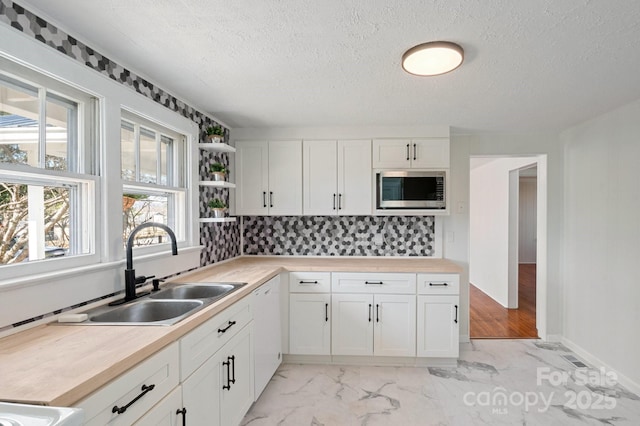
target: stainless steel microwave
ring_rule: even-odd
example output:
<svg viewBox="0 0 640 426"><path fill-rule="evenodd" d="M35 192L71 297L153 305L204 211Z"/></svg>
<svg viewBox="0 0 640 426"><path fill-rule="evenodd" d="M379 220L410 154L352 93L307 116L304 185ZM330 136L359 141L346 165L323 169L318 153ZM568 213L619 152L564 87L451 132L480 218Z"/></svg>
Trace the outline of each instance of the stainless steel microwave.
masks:
<svg viewBox="0 0 640 426"><path fill-rule="evenodd" d="M423 209L442 210L446 209L446 171L380 171L376 173L377 199L376 207L381 210L406 209L419 210Z"/></svg>

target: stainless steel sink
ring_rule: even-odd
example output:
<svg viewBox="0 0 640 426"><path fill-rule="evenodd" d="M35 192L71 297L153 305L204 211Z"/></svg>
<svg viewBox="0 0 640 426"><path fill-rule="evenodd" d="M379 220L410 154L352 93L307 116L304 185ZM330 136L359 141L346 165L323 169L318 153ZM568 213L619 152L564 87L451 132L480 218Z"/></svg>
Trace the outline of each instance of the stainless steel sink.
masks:
<svg viewBox="0 0 640 426"><path fill-rule="evenodd" d="M149 296L152 299L213 299L217 300L238 289L245 285L245 283L191 283L187 284L184 284L162 290Z"/></svg>
<svg viewBox="0 0 640 426"><path fill-rule="evenodd" d="M125 325L170 325L179 321L204 306L203 300L158 300L144 299L139 301L106 310L100 313L89 313L88 323L99 323L105 325L120 324L125 323Z"/></svg>
<svg viewBox="0 0 640 426"><path fill-rule="evenodd" d="M202 283L189 283L177 284L164 289L153 294L116 307L103 306L87 311L88 319L82 322L63 323L67 325L132 325L163 326L172 325L191 315L205 307L243 287L247 283L220 283L204 282Z"/></svg>

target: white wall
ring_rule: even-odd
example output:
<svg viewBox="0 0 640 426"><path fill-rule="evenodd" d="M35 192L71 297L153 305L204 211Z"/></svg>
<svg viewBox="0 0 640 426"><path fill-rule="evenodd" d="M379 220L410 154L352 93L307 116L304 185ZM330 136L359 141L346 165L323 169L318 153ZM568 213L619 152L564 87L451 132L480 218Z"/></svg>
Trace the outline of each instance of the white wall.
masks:
<svg viewBox="0 0 640 426"><path fill-rule="evenodd" d="M624 107L603 115L563 132L561 138L565 145L565 237L564 254L565 260L563 308L564 334L567 344L582 354L591 356L592 360L614 369L626 376L622 380L640 392L640 340L637 335L640 324L640 285L638 281L638 265L640 261L640 159L640 100Z"/></svg>
<svg viewBox="0 0 640 426"><path fill-rule="evenodd" d="M543 177L541 172L538 179L548 186L548 194L545 200L539 200L539 208L548 212L547 241L538 241L538 252L548 260L546 269L538 270L539 279L546 281L546 290L538 295L541 304L546 305L546 315L536 319L540 335L544 338L559 338L561 327L560 305L562 274L562 263L563 161L563 150L556 133L524 134L470 134L466 132L453 130L451 138L451 174L450 185L454 209L451 215L444 218L443 230L445 237L444 257L457 262L464 268L461 278L461 306L468 306L469 300L468 284L469 280L469 200L470 174L470 157L500 155L525 156L547 155L543 162L547 172ZM461 335L468 334L468 310L461 311Z"/></svg>
<svg viewBox="0 0 640 426"><path fill-rule="evenodd" d="M536 177L521 177L519 181L519 220L518 233L519 231L518 241L519 245L518 250L518 259L519 263L529 263L531 264L536 262L536 213L537 207L536 198L536 189L537 181Z"/></svg>
<svg viewBox="0 0 640 426"><path fill-rule="evenodd" d="M498 158L487 163L483 157L479 166L475 158L471 158L470 185L470 232L469 237L470 245L469 260L470 264L469 279L471 283L505 307L509 307L509 266L510 256L509 249L510 221L509 208L510 196L509 172L530 164L536 159L528 156L528 158Z"/></svg>

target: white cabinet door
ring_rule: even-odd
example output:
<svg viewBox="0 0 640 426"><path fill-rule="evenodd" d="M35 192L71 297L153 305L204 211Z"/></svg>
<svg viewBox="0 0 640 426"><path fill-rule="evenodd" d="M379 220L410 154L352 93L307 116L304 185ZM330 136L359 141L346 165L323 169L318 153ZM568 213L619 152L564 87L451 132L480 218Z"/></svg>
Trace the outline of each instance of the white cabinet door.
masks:
<svg viewBox="0 0 640 426"><path fill-rule="evenodd" d="M396 295L376 294L374 297L374 355L379 356L410 356L412 357L416 355L416 296L412 295Z"/></svg>
<svg viewBox="0 0 640 426"><path fill-rule="evenodd" d="M289 354L310 355L331 355L331 319L332 315L330 307L331 298L329 294L315 294L290 294L289 349Z"/></svg>
<svg viewBox="0 0 640 426"><path fill-rule="evenodd" d="M282 360L281 351L280 296L280 279L278 275L253 291L252 301L254 324L254 360L255 364L254 391L254 399L258 398L279 366Z"/></svg>
<svg viewBox="0 0 640 426"><path fill-rule="evenodd" d="M182 400L181 387L178 386L134 424L136 426L178 426L183 425L183 405ZM198 423L190 418L191 424L206 424L214 426L220 423L214 422ZM188 414L191 415L190 409Z"/></svg>
<svg viewBox="0 0 640 426"><path fill-rule="evenodd" d="M345 215L370 215L372 210L372 199L371 201L372 187L371 146L371 140L351 140L349 141L338 141L337 145L338 157L338 214Z"/></svg>
<svg viewBox="0 0 640 426"><path fill-rule="evenodd" d="M430 168L447 169L450 167L449 138L426 138L422 139L385 139L373 141L373 168L401 169L414 168L418 169L425 168Z"/></svg>
<svg viewBox="0 0 640 426"><path fill-rule="evenodd" d="M337 181L338 177L338 165L336 143L335 141L318 140L305 140L303 143L303 192L304 196L303 211L305 215L333 215L337 213L338 205Z"/></svg>
<svg viewBox="0 0 640 426"><path fill-rule="evenodd" d="M268 214L268 168L269 164L268 159L268 152L269 146L267 141L238 141L236 144L236 168L235 172L236 180L236 213L239 215L264 215Z"/></svg>
<svg viewBox="0 0 640 426"><path fill-rule="evenodd" d="M411 141L408 139L382 139L380 140L373 140L373 168L400 168L398 169L410 168L411 164Z"/></svg>
<svg viewBox="0 0 640 426"><path fill-rule="evenodd" d="M268 195L267 200L270 215L302 215L302 145L301 141L269 141L268 166Z"/></svg>
<svg viewBox="0 0 640 426"><path fill-rule="evenodd" d="M332 355L359 355L368 356L373 355L373 295L369 294L332 294Z"/></svg>
<svg viewBox="0 0 640 426"><path fill-rule="evenodd" d="M220 405L221 379L220 375L221 371L220 358L217 354L211 357L190 376L187 380L182 383L182 388L183 404L187 411L188 420L187 424L216 426L220 424Z"/></svg>
<svg viewBox="0 0 640 426"><path fill-rule="evenodd" d="M254 384L253 378L254 374L252 323L250 323L230 340L219 353L220 357L221 392L220 403L220 425L235 425L239 424L253 402Z"/></svg>
<svg viewBox="0 0 640 426"><path fill-rule="evenodd" d="M418 315L417 328L417 357L458 357L459 353L459 296L440 295L434 296L422 296L418 297L417 317Z"/></svg>
<svg viewBox="0 0 640 426"><path fill-rule="evenodd" d="M411 168L450 168L449 139L447 138L431 138L429 139L415 139L411 140Z"/></svg>

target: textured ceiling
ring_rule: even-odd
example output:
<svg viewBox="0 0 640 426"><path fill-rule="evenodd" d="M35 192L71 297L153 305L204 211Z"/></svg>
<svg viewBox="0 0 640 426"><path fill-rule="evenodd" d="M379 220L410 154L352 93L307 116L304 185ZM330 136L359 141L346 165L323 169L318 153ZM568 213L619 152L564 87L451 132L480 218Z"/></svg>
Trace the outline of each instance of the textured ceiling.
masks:
<svg viewBox="0 0 640 426"><path fill-rule="evenodd" d="M501 0L219 0L21 0L17 1L86 43L177 96L234 127L401 125L448 125L463 129L487 131L561 130L640 97L640 0L547 0L525 1ZM462 45L466 53L465 63L456 72L436 77L415 77L403 72L399 62L404 51L414 45L433 40L450 40Z"/></svg>

